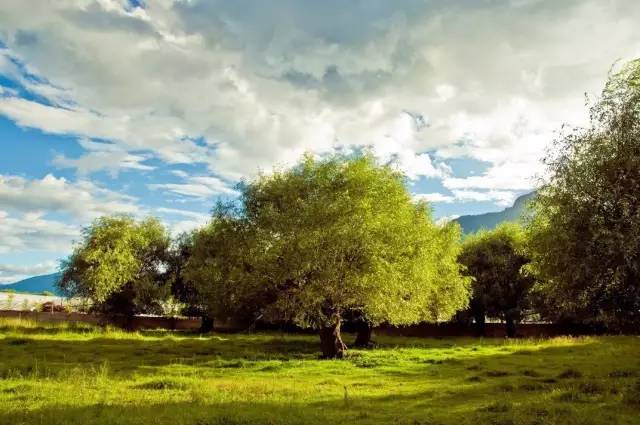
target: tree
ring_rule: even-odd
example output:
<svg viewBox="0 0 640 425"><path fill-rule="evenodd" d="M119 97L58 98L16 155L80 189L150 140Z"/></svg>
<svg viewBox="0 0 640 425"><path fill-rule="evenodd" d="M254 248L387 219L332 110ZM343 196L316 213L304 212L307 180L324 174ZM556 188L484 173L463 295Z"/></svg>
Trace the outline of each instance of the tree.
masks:
<svg viewBox="0 0 640 425"><path fill-rule="evenodd" d="M520 320L522 312L527 306L529 291L534 283L534 279L524 268L530 261L525 250L525 233L519 225L512 223L505 223L490 231L483 230L465 239L459 260L466 268L466 274L473 278L470 309L478 329L479 334L484 335L485 317L498 317L506 321L507 328L507 335L513 338L516 334L516 323Z"/></svg>
<svg viewBox="0 0 640 425"><path fill-rule="evenodd" d="M322 354L327 358L342 357L346 349L339 332L344 314L357 312L371 323L409 324L424 321L446 320L468 302L468 280L461 275L457 261L460 232L458 225L450 224L441 227L434 224L426 204L413 202L404 184L403 176L388 166L379 166L370 155L352 158L336 157L320 160L307 156L294 168L262 176L242 187L241 205L231 218L214 220L208 232L212 240L204 245L215 248L221 259L210 261L211 270L204 274L221 284L215 295L223 299L251 300L266 318L291 321L300 326L319 330Z"/></svg>
<svg viewBox="0 0 640 425"><path fill-rule="evenodd" d="M252 272L253 241L246 220L239 209L233 203L229 204L218 204L214 210L210 223L194 232L192 239L191 253L185 266L183 275L196 293L205 315L211 318L228 318L246 321L252 321L258 318L263 307L268 301L269 297L266 286L251 285L248 277Z"/></svg>
<svg viewBox="0 0 640 425"><path fill-rule="evenodd" d="M167 274L169 277L172 297L182 306L180 313L189 316L194 316L201 317L201 321L200 333L207 333L213 331L213 318L207 313L207 308L195 282L188 278L187 265L193 254L194 246L194 242L196 231L189 233L183 233L177 236L172 242L168 251L168 267Z"/></svg>
<svg viewBox="0 0 640 425"><path fill-rule="evenodd" d="M62 276L57 285L65 294L90 299L93 303L93 309L109 313L124 314L129 318L138 313L156 313L161 311L160 301L168 297L168 288L166 284L167 254L170 239L166 230L157 219L149 218L138 222L127 216L100 217L83 230L82 240L75 248L72 254L61 264Z"/></svg>
<svg viewBox="0 0 640 425"><path fill-rule="evenodd" d="M612 74L600 98L591 109L591 122L588 128L575 130L560 139L544 160L549 174L534 201L534 211L529 228L533 260L532 266L543 279L536 290L544 296L547 317L604 323L614 328L640 323L640 211L640 59L628 63L618 72Z"/></svg>

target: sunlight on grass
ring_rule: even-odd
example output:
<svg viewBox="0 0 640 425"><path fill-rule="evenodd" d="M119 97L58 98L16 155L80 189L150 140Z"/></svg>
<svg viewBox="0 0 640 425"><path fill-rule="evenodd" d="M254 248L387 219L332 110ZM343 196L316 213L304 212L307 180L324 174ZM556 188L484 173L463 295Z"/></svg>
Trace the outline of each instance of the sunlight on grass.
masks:
<svg viewBox="0 0 640 425"><path fill-rule="evenodd" d="M124 424L209 424L324 423L335 421L358 423L459 424L493 423L498 424L637 424L640 388L639 337L566 337L543 340L379 338L377 350L350 350L346 360L318 360L318 342L315 336L271 333L204 336L157 331L130 333L84 325L43 325L21 320L0 320L0 423L25 424L83 423Z"/></svg>

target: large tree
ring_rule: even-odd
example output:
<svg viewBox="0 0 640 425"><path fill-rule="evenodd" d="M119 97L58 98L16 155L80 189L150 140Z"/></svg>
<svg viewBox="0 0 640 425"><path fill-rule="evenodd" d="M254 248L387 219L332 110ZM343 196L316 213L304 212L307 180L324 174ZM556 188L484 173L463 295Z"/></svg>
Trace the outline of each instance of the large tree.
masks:
<svg viewBox="0 0 640 425"><path fill-rule="evenodd" d="M130 318L137 313L157 313L162 310L161 301L168 296L167 273L167 251L170 241L169 234L158 220L151 218L139 221L127 216L109 216L99 218L83 230L82 239L73 252L61 265L62 276L57 285L68 295L91 299L94 310L111 313L123 314Z"/></svg>
<svg viewBox="0 0 640 425"><path fill-rule="evenodd" d="M414 203L405 186L403 176L388 166L379 166L370 155L355 158L335 157L318 161L307 155L296 167L260 177L242 188L241 205L233 219L213 221L212 230L218 228L210 246L229 245L223 236L230 235L241 240L242 250L216 248L216 255L234 259L231 263L224 260L207 272L208 276L225 275L225 279L213 279L224 285L213 293L222 299L251 300L267 318L291 321L303 327L312 327L319 331L323 357L342 357L346 348L341 338L340 329L344 314L356 312L371 323L409 324L424 321L446 320L468 302L468 280L461 275L456 258L459 252L459 228L453 224L440 226L433 223L429 208L423 203Z"/></svg>
<svg viewBox="0 0 640 425"><path fill-rule="evenodd" d="M483 230L465 239L459 261L465 266L466 274L473 278L470 311L474 318L479 333L483 335L486 317L500 318L506 322L508 337L514 337L516 333L516 324L520 319L523 311L528 305L528 294L535 281L525 267L531 261L526 253L525 234L522 228L518 224L512 223L505 223L492 230Z"/></svg>
<svg viewBox="0 0 640 425"><path fill-rule="evenodd" d="M635 60L611 75L601 97L591 109L591 123L588 128L575 130L560 139L546 159L548 178L538 193L530 229L534 269L545 281L536 289L545 297L546 313L549 318L565 318L605 323L617 328L640 322L640 60Z"/></svg>

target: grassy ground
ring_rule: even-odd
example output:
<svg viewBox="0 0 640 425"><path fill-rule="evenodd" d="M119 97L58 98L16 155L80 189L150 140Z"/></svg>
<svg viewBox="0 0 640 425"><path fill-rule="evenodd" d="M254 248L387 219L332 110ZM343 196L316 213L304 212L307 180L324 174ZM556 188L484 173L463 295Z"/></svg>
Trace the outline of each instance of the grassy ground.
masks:
<svg viewBox="0 0 640 425"><path fill-rule="evenodd" d="M0 321L0 424L291 424L305 423L389 424L640 424L640 337L565 338L509 341L500 340L380 338L380 348L373 350L351 350L347 360L325 361L317 359L318 340L312 336L272 334L222 335L204 337L157 332L132 333L83 327L52 325L41 327L30 322Z"/></svg>

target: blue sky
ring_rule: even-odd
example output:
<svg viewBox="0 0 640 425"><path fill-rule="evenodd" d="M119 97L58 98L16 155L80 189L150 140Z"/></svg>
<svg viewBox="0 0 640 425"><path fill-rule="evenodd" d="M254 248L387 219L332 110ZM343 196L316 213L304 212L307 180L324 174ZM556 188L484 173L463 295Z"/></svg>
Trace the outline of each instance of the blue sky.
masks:
<svg viewBox="0 0 640 425"><path fill-rule="evenodd" d="M59 260L68 254L82 227L103 214L158 215L175 234L203 224L217 199L234 197L237 181L293 164L307 151L320 155L366 148L405 172L414 198L429 200L438 219L497 210L511 204L517 195L531 191L543 171L539 159L564 124L579 125L586 123L585 96L596 97L612 65L640 56L640 4L633 0L499 0L493 1L377 0L331 1L281 0L159 0L155 1L101 0L35 1L3 0L0 6L0 284L55 270Z"/></svg>

